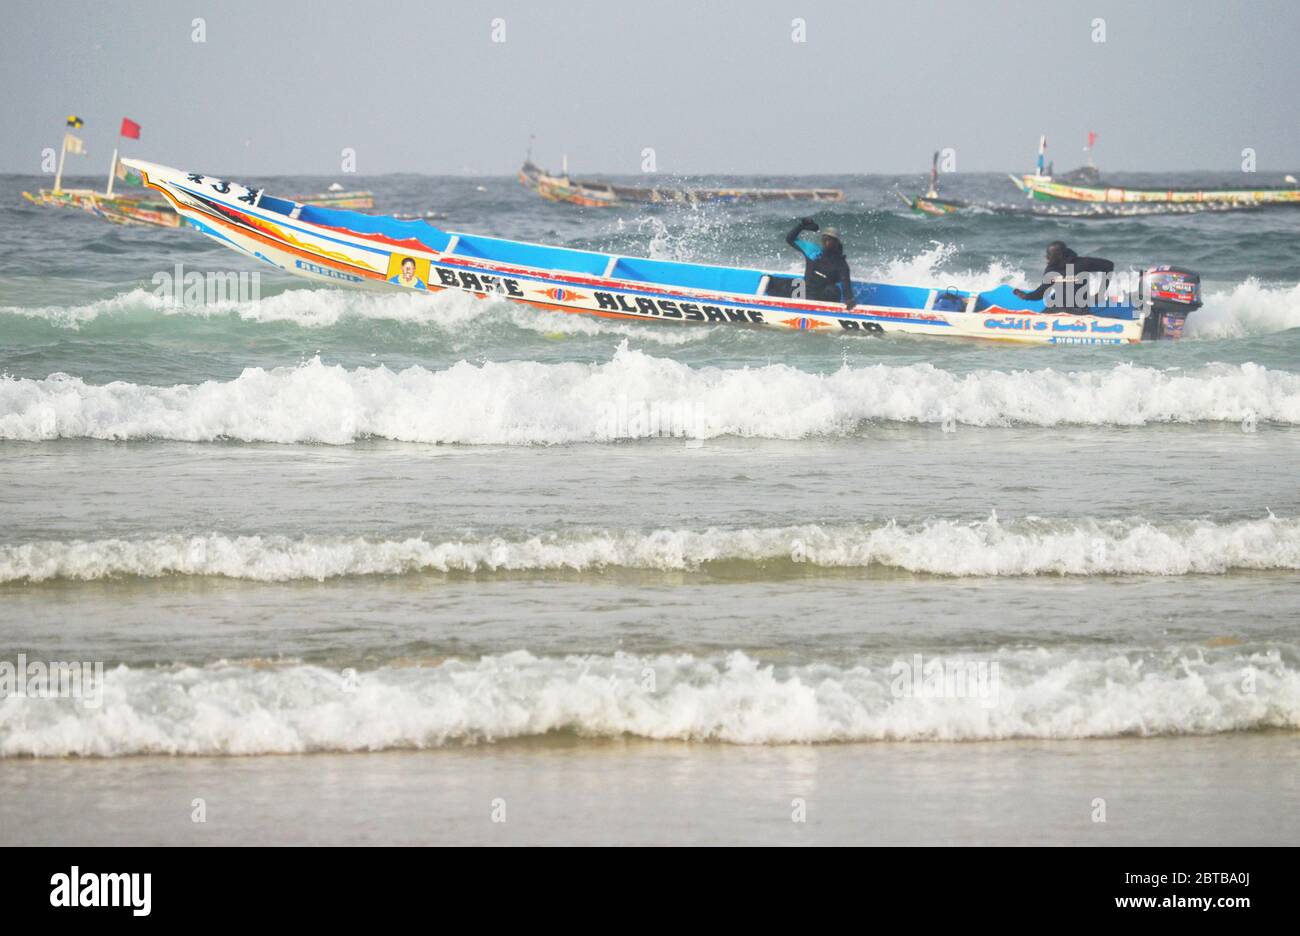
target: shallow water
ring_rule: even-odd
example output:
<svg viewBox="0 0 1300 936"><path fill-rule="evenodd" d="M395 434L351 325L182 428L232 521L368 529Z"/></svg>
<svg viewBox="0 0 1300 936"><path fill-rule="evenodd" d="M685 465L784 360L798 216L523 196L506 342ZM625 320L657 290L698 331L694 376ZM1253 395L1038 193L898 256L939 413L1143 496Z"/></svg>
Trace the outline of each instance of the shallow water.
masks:
<svg viewBox="0 0 1300 936"><path fill-rule="evenodd" d="M632 740L595 742L569 736L421 752L256 757L13 762L0 775L0 829L12 844L238 844L254 841L311 845L388 845L743 844L766 845L1292 845L1297 837L1297 746L1286 734L1133 740L765 746L717 746ZM31 816L49 817L35 827Z"/></svg>
<svg viewBox="0 0 1300 936"><path fill-rule="evenodd" d="M432 771L463 792L488 776L526 799L607 774L627 793L658 770L676 779L621 826L630 841L785 841L746 805L672 832L655 826L678 798L723 797L712 772L734 779L755 768L788 801L789 776L822 776L840 806L932 769L935 824L959 808L962 775L984 777L969 826L882 829L880 841L1091 841L1090 824L1068 811L1080 759L1139 776L1144 806L1123 840L1272 842L1295 832L1265 817L1295 790L1284 778L1300 719L1300 483L1300 212L1090 221L906 215L892 191L920 180L881 177L766 181L844 186L849 201L814 214L842 230L857 274L933 286L985 287L1034 278L1043 242L1059 237L1127 266L1174 262L1202 271L1208 296L1183 341L1120 349L1049 349L613 323L452 296L368 295L308 287L265 268L258 300L177 308L155 294L155 273L257 269L191 232L112 228L85 215L26 207L16 194L40 180L0 177L0 660L88 660L105 665L99 699L0 699L0 776L54 839L110 840L113 833L54 824L44 784L144 785L188 800L193 787L240 775L243 817L212 837L255 841L259 799L323 773L372 791L399 789ZM794 268L782 242L790 206L605 213L543 203L510 180L400 176L350 181L377 192L380 210L440 210L446 227L626 253ZM1226 821L1189 836L1158 831L1176 807L1155 805L1160 787L1176 782ZM514 841L579 839L562 796ZM288 840L367 840L359 828L321 839L302 832L306 798L270 814ZM184 832L137 803L130 840L189 841ZM997 819L1022 791L1022 768L1034 782L1042 827ZM973 685L925 687L910 676L931 664L970 667ZM1011 200L1010 184L992 176L957 179L953 195ZM1223 786L1204 780L1257 751L1267 770ZM465 819L427 832L477 842L495 833ZM275 191L319 191L330 179L261 180ZM841 841L829 821L810 839Z"/></svg>

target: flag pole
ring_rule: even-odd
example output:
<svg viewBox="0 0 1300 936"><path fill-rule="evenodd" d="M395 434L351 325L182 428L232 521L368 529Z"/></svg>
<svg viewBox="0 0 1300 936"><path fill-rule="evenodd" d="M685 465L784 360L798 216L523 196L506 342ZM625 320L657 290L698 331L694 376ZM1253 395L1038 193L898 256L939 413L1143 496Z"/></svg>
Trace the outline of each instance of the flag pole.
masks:
<svg viewBox="0 0 1300 936"><path fill-rule="evenodd" d="M54 187L54 192L61 192L61 182L64 165L64 159L66 154L68 134L65 132L58 165Z"/></svg>
<svg viewBox="0 0 1300 936"><path fill-rule="evenodd" d="M114 182L119 149L115 147L110 168L105 196L111 198Z"/></svg>

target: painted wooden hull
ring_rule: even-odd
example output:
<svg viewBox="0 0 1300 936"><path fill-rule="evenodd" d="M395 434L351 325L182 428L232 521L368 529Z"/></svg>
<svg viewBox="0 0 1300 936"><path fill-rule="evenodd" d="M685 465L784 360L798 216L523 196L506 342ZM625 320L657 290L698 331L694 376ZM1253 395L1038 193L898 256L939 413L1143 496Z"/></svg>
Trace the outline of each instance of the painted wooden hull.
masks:
<svg viewBox="0 0 1300 936"><path fill-rule="evenodd" d="M930 195L919 195L911 199L899 192L900 200L916 213L932 216L942 216L954 213L972 207L971 203L957 200L945 199Z"/></svg>
<svg viewBox="0 0 1300 936"><path fill-rule="evenodd" d="M1191 206L1206 204L1252 208L1267 206L1300 206L1300 188L1275 189L1159 190L1148 190L1087 186L1054 181L1050 178L1031 175L1011 176L1017 187L1038 200L1082 202L1104 204L1162 204Z"/></svg>
<svg viewBox="0 0 1300 936"><path fill-rule="evenodd" d="M1020 217L1061 218L1096 220L1117 219L1163 215L1253 211L1262 210L1263 206L1255 204L1238 204L1218 202L1182 203L1107 203L1071 201L1056 199L1035 200L1026 204L1016 205L938 198L922 195L911 199L899 192L900 199L913 211L922 215L937 217L972 211Z"/></svg>
<svg viewBox="0 0 1300 936"><path fill-rule="evenodd" d="M465 292L482 298L493 296L542 309L635 321L731 325L862 335L900 333L1067 345L1128 344L1141 340L1143 320L1132 307L1109 315L1043 313L1041 304L1014 299L1008 286L985 293L954 293L946 297L931 288L855 282L856 308L849 312L842 304L793 298L795 278L789 274L618 256L444 231L418 220L407 221L298 204L219 179L132 160L148 186L161 194L196 228L230 248L312 281L362 288ZM961 308L944 310L943 301L960 302Z"/></svg>
<svg viewBox="0 0 1300 936"><path fill-rule="evenodd" d="M139 225L169 228L176 228L182 225L182 218L175 213L165 201L157 202L126 198L115 199L96 199L90 210L99 217L112 223L127 225Z"/></svg>
<svg viewBox="0 0 1300 936"><path fill-rule="evenodd" d="M24 192L23 196L30 202L47 207L66 207L80 209L111 223L126 225L144 225L175 228L181 226L181 218L172 209L165 199L148 199L138 196L108 196L98 191L81 189L55 191L42 189L36 194Z"/></svg>

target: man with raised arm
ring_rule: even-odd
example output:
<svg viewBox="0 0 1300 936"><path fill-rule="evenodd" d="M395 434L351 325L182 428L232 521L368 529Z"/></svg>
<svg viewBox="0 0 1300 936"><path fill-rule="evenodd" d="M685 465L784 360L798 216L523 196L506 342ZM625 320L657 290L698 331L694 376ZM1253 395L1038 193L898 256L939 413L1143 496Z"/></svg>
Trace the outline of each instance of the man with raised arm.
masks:
<svg viewBox="0 0 1300 936"><path fill-rule="evenodd" d="M852 286L850 271L838 232L835 228L820 229L818 224L811 218L802 218L789 233L786 239L787 244L799 251L805 257L804 298L818 301L843 302L847 310L851 310L856 304ZM802 238L803 232L820 232L820 237L815 240Z"/></svg>

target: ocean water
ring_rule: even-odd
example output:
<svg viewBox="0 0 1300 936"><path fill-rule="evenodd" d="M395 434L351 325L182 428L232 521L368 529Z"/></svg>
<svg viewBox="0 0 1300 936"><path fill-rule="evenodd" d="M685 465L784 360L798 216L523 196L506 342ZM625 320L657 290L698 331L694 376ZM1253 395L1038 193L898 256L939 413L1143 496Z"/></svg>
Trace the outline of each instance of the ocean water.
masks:
<svg viewBox="0 0 1300 936"><path fill-rule="evenodd" d="M99 699L0 698L0 827L16 841L453 841L1295 841L1300 678L1300 211L1070 221L980 214L933 219L910 216L894 194L923 184L905 177L743 179L746 184L839 185L844 204L594 210L545 203L510 179L399 176L339 181L376 191L379 211L434 212L450 228L623 253L796 269L782 237L799 212L840 227L856 276L963 289L1036 279L1045 242L1059 238L1126 268L1172 262L1201 272L1207 299L1182 340L1122 348L1048 348L610 322L457 296L373 295L317 287L253 264L189 231L115 228L78 212L28 207L18 194L43 180L0 176L0 660L96 661L104 673ZM260 298L178 307L154 285L179 263L186 272L260 272ZM999 176L972 176L948 187L955 196L1012 202L1018 194ZM910 818L854 837L863 797ZM1124 820L1106 840L1087 817L1098 795ZM201 834L189 820L193 796L229 805ZM281 194L321 190L329 178L256 179ZM431 785L441 792L438 823L411 826ZM789 834L792 796L812 802L807 833ZM1180 824L1181 807L1219 817L1209 827ZM497 797L512 811L499 830L488 816Z"/></svg>

